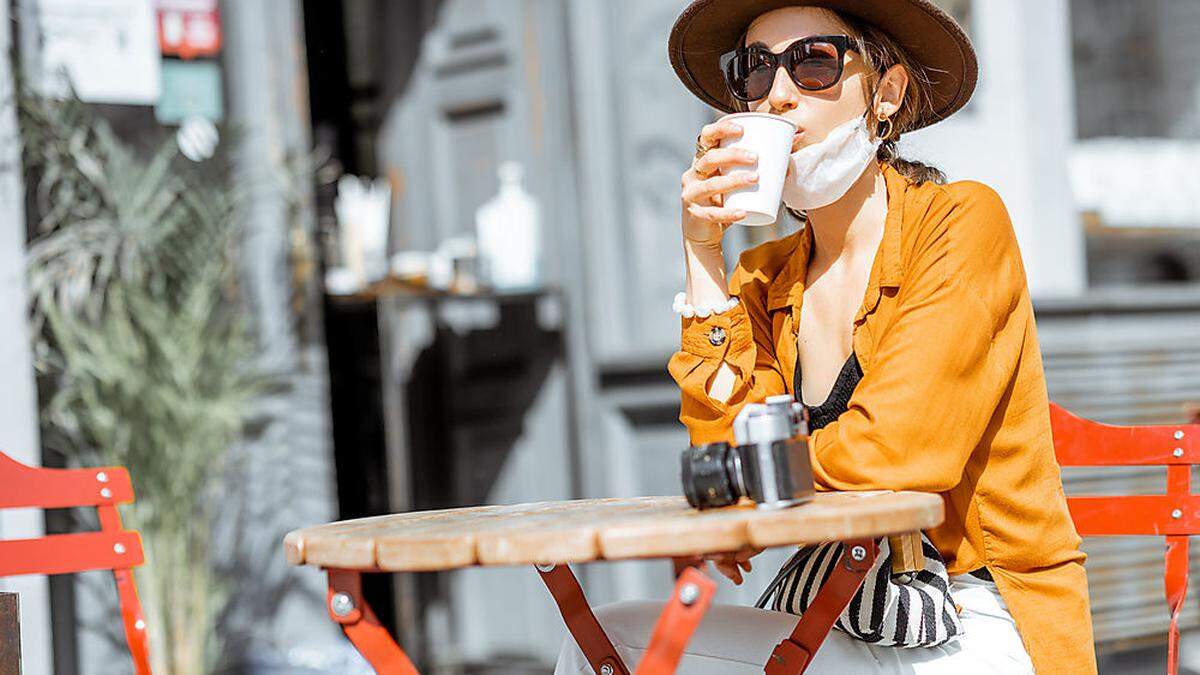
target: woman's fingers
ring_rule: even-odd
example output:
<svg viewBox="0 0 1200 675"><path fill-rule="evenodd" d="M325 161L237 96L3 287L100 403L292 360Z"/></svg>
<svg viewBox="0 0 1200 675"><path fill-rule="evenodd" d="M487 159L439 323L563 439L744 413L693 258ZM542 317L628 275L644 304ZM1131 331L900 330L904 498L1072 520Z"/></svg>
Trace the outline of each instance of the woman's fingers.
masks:
<svg viewBox="0 0 1200 675"><path fill-rule="evenodd" d="M702 127L700 134L700 141L705 147L712 148L716 146L721 139L739 137L742 133L742 127L731 120L712 122Z"/></svg>
<svg viewBox="0 0 1200 675"><path fill-rule="evenodd" d="M712 561L714 565L722 574L730 579L736 584L740 585L744 579L742 571L748 572L752 571L752 564L749 559L759 553L764 549L749 547L733 552L727 552L707 555L702 557L708 560Z"/></svg>
<svg viewBox="0 0 1200 675"><path fill-rule="evenodd" d="M743 577L738 565L731 560L718 560L713 563L721 573L732 580L736 585L740 585L743 581Z"/></svg>
<svg viewBox="0 0 1200 675"><path fill-rule="evenodd" d="M747 165L754 164L757 160L757 155L751 151L739 148L712 148L693 161L693 166L698 175L711 175L723 169L735 167L739 165Z"/></svg>
<svg viewBox="0 0 1200 675"><path fill-rule="evenodd" d="M754 163L743 151L730 148L719 148L724 139L741 137L742 127L730 119L704 125L698 137L698 145L706 149L701 156L693 161L681 175L681 201L683 205L682 228L685 240L718 244L729 224L745 217L743 212L723 209L724 203L723 195L719 192L696 198L694 184L712 177L723 167L741 163ZM700 205L694 204L697 199L704 203ZM716 206L715 210L705 209Z"/></svg>
<svg viewBox="0 0 1200 675"><path fill-rule="evenodd" d="M754 171L740 171L730 175L719 175L692 183L682 193L685 200L693 202L697 202L731 190L755 184L758 180L758 174Z"/></svg>
<svg viewBox="0 0 1200 675"><path fill-rule="evenodd" d="M728 208L721 206L704 206L694 203L687 203L686 208L689 215L697 220L717 224L728 224L741 219L746 215L744 210L738 209Z"/></svg>

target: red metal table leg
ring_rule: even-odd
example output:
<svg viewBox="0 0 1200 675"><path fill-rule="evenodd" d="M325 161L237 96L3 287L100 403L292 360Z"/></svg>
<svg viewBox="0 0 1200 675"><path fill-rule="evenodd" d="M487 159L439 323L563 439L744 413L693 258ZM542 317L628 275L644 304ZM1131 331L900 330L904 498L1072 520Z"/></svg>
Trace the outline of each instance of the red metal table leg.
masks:
<svg viewBox="0 0 1200 675"><path fill-rule="evenodd" d="M602 675L629 675L628 669L620 658L611 642L593 613L576 578L567 564L558 565L536 566L537 571L553 596L568 629L582 652L595 672Z"/></svg>
<svg viewBox="0 0 1200 675"><path fill-rule="evenodd" d="M846 541L841 558L813 602L803 614L790 636L779 643L773 651L765 669L766 675L797 675L804 672L812 658L841 613L857 591L876 556L876 546L874 540Z"/></svg>
<svg viewBox="0 0 1200 675"><path fill-rule="evenodd" d="M716 584L702 571L695 567L686 567L679 576L674 592L666 604L651 636L646 652L637 669L637 675L666 675L674 673L687 644L711 603L716 591Z"/></svg>
<svg viewBox="0 0 1200 675"><path fill-rule="evenodd" d="M380 675L417 675L418 671L401 648L378 620L361 594L361 573L353 570L328 569L328 582L327 607L333 620L339 624L347 637L360 653Z"/></svg>

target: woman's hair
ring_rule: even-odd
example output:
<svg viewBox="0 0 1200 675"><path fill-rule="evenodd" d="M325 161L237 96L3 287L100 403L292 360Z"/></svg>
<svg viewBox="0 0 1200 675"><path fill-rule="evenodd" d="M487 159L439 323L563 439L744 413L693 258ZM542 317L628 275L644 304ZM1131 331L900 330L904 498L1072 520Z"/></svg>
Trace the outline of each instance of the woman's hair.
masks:
<svg viewBox="0 0 1200 675"><path fill-rule="evenodd" d="M864 82L864 94L869 107L873 104L875 90L883 74L893 65L900 64L908 73L909 79L901 106L891 118L890 137L882 142L877 152L877 159L890 165L916 184L931 182L942 184L946 182L946 175L936 167L921 162L900 157L897 145L901 134L912 129L920 111L933 112L932 83L928 72L916 63L903 47L882 30L871 24L826 8L818 8L830 14L832 19L841 24L848 34L859 41L861 55L868 72ZM873 137L878 137L879 132L887 127L887 122L875 122L871 132ZM789 213L803 221L807 217L786 206ZM739 46L745 44L748 28L739 40Z"/></svg>

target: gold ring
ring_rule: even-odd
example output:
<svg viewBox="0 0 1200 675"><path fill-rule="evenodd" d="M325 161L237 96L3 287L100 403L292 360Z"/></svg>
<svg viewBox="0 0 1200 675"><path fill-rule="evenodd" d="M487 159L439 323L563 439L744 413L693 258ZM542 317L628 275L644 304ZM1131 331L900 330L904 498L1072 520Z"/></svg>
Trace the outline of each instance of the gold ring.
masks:
<svg viewBox="0 0 1200 675"><path fill-rule="evenodd" d="M693 161L692 168L696 175L704 179L711 177L715 173L704 173L698 170L695 163L704 153L711 149L710 147L706 147L701 142L699 135L696 142L696 149Z"/></svg>

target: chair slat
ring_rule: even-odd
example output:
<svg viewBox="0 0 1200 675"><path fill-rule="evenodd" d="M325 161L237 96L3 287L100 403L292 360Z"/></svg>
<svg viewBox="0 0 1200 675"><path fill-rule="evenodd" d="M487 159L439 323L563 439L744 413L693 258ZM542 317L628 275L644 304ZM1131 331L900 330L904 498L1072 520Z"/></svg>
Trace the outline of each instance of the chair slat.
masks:
<svg viewBox="0 0 1200 675"><path fill-rule="evenodd" d="M98 532L52 535L36 539L0 540L0 577L34 574L53 575L98 570L109 570L134 567L143 564L144 558L140 536L134 531Z"/></svg>
<svg viewBox="0 0 1200 675"><path fill-rule="evenodd" d="M30 467L0 453L0 509L17 508L66 508L130 503L134 501L134 495L128 471L120 467L108 467L92 469L52 469Z"/></svg>
<svg viewBox="0 0 1200 675"><path fill-rule="evenodd" d="M1078 417L1051 401L1050 408L1054 448L1059 464L1063 466L1188 465L1200 464L1200 425L1194 424L1147 425L1133 426L1110 425ZM1178 432L1183 434L1181 438L1175 438Z"/></svg>
<svg viewBox="0 0 1200 675"><path fill-rule="evenodd" d="M1134 495L1130 496L1077 496L1068 498L1068 507L1080 535L1089 536L1132 535L1187 535L1200 533L1200 496Z"/></svg>

